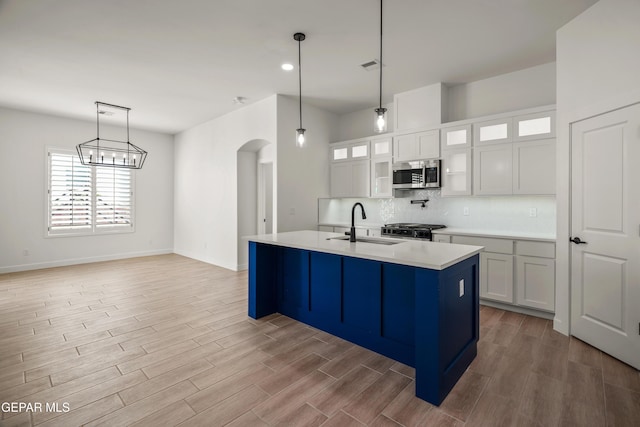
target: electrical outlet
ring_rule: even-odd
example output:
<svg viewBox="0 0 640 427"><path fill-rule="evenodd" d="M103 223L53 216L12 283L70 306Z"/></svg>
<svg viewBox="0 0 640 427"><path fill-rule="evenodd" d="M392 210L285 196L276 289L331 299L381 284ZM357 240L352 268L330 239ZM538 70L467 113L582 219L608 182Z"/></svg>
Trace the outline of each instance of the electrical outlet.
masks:
<svg viewBox="0 0 640 427"><path fill-rule="evenodd" d="M29 256L29 249L24 249L23 252L23 256Z"/></svg>
<svg viewBox="0 0 640 427"><path fill-rule="evenodd" d="M463 214L464 216L468 216L469 214L469 209L468 207L464 207L463 210Z"/></svg>
<svg viewBox="0 0 640 427"><path fill-rule="evenodd" d="M464 279L461 279L459 282L459 296L462 297L464 296Z"/></svg>
<svg viewBox="0 0 640 427"><path fill-rule="evenodd" d="M537 217L537 208L533 207L529 209L529 217Z"/></svg>

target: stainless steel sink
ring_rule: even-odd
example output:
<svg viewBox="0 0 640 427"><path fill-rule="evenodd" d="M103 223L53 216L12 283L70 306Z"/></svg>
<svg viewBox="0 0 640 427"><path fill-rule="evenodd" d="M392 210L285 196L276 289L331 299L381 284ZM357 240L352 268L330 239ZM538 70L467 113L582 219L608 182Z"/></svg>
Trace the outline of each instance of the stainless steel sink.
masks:
<svg viewBox="0 0 640 427"><path fill-rule="evenodd" d="M356 237L356 242L370 243L374 244L385 245L393 245L403 243L402 241L398 241L383 239L378 239L362 237ZM340 236L338 237L332 237L326 239L328 240L348 240L351 238L348 236Z"/></svg>

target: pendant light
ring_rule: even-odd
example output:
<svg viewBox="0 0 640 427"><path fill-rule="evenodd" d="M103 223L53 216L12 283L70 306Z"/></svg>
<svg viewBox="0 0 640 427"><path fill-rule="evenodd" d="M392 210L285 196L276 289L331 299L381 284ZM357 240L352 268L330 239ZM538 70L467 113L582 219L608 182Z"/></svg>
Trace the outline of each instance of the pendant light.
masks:
<svg viewBox="0 0 640 427"><path fill-rule="evenodd" d="M383 133L387 131L387 124L386 115L387 109L382 107L382 69L383 65L382 58L382 41L383 19L383 0L380 0L380 44L379 67L379 107L374 110L376 114L374 129L376 133Z"/></svg>
<svg viewBox="0 0 640 427"><path fill-rule="evenodd" d="M298 33L300 32L294 34L293 38L298 42L299 52L299 64L298 68L299 72L299 127L296 131L296 146L302 148L305 143L305 131L307 130L302 127L302 105L301 98L302 100L301 85L301 41L305 40L306 37L304 33Z"/></svg>
<svg viewBox="0 0 640 427"><path fill-rule="evenodd" d="M96 101L97 137L89 141L77 145L76 150L83 165L112 167L132 169L141 169L147 156L147 152L129 141L129 114L130 108ZM126 141L110 139L100 138L100 115L111 115L122 111L126 111Z"/></svg>

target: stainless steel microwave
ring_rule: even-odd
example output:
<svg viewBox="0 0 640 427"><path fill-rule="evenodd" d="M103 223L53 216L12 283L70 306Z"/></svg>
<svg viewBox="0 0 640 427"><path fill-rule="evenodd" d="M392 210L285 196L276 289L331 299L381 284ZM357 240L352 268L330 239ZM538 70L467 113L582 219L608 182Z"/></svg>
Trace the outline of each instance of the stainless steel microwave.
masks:
<svg viewBox="0 0 640 427"><path fill-rule="evenodd" d="M427 160L396 163L393 166L393 189L403 189L408 190L412 189L435 188L440 188L440 160L436 159L434 160Z"/></svg>

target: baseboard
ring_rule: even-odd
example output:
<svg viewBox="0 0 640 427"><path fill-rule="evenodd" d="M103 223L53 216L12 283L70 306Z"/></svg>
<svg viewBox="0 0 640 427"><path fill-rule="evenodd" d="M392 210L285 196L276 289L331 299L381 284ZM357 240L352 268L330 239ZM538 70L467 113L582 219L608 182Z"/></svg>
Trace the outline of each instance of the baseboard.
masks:
<svg viewBox="0 0 640 427"><path fill-rule="evenodd" d="M130 258L149 256L170 254L174 253L173 249L162 249L158 250L122 253L102 256L79 258L74 258L54 261L17 265L4 267L0 267L0 274L49 268L98 262L109 261Z"/></svg>
<svg viewBox="0 0 640 427"><path fill-rule="evenodd" d="M243 271L248 269L248 263L246 264L239 264L236 269L236 271Z"/></svg>
<svg viewBox="0 0 640 427"><path fill-rule="evenodd" d="M553 322L553 328L554 330L567 336L569 335L569 331L567 326L563 323L564 322L556 317L554 317Z"/></svg>
<svg viewBox="0 0 640 427"><path fill-rule="evenodd" d="M481 299L480 301L480 305L484 305L508 311L516 312L522 314L543 318L548 320L552 320L554 318L554 314L549 312L541 311L524 307L503 303Z"/></svg>
<svg viewBox="0 0 640 427"><path fill-rule="evenodd" d="M213 265L233 271L238 271L239 265L228 265L213 261L199 256L194 253L187 251L178 250L174 250L175 254L179 255L199 261L209 264Z"/></svg>

